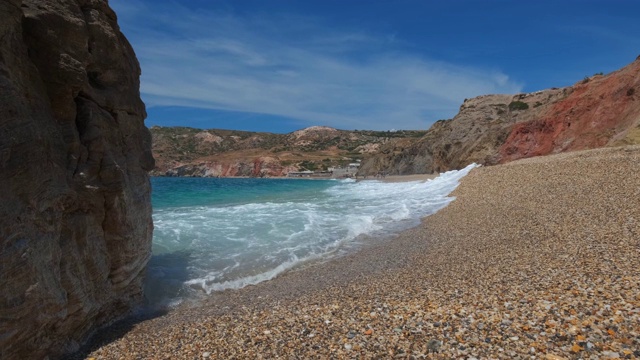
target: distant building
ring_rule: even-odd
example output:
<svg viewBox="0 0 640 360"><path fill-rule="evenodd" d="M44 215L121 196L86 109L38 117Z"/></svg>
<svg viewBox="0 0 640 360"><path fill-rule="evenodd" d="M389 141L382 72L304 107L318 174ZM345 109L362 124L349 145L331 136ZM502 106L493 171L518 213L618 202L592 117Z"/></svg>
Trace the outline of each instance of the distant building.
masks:
<svg viewBox="0 0 640 360"><path fill-rule="evenodd" d="M337 178L349 178L354 177L359 169L361 160L356 160L358 162L350 163L345 167L328 167L326 171L317 171L313 172L308 170L295 172L289 172L286 177L301 178L330 178L328 177Z"/></svg>
<svg viewBox="0 0 640 360"><path fill-rule="evenodd" d="M293 172L289 172L286 177L299 178L330 178L333 174L329 171L318 171L316 172L307 170L305 171Z"/></svg>
<svg viewBox="0 0 640 360"><path fill-rule="evenodd" d="M359 169L360 165L360 163L349 163L346 167L342 168L343 167L335 167L330 169L331 172L332 170L332 177L335 178L349 178L355 176L355 175Z"/></svg>

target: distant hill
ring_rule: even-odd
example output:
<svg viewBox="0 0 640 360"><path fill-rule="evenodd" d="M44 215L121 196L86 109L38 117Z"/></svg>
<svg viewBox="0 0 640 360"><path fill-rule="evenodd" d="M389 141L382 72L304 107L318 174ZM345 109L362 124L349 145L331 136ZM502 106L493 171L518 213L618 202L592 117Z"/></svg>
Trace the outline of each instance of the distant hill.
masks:
<svg viewBox="0 0 640 360"><path fill-rule="evenodd" d="M427 131L352 131L340 130L328 127L315 126L286 134L211 129L205 130L183 127L163 127L153 126L151 130L153 142L153 153L156 160L156 166L151 175L163 176L232 177L238 176L261 177L270 177L285 176L290 171L315 170L324 170L333 166L343 166L377 152L381 146L408 144L425 135Z"/></svg>
<svg viewBox="0 0 640 360"><path fill-rule="evenodd" d="M283 176L292 171L319 170L334 166L343 166L356 160L362 161L358 175L432 173L461 168L472 162L488 165L499 164L522 158L570 151L629 144L640 144L640 57L631 64L607 75L599 74L586 77L572 86L511 95L485 95L463 101L458 114L453 119L437 121L428 131L347 131L324 127L312 127L287 134L279 134L221 130L203 130L188 128L151 128L156 167L151 174L170 176Z"/></svg>

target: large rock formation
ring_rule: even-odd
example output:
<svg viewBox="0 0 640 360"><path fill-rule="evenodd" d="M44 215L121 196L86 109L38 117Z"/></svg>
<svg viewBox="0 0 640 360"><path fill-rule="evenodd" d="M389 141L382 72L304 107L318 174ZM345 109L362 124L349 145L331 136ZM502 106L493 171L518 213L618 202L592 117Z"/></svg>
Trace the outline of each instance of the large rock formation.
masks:
<svg viewBox="0 0 640 360"><path fill-rule="evenodd" d="M0 359L55 358L75 349L94 329L127 313L142 297L142 277L149 257L152 231L149 182L147 172L155 165L150 151L151 137L144 125L145 109L139 95L139 65L131 47L119 30L114 13L105 0L1 0L0 8L0 190Z"/></svg>
<svg viewBox="0 0 640 360"><path fill-rule="evenodd" d="M573 86L560 89L555 88L526 94L506 95L486 95L464 101L454 119L435 122L424 137L415 142L382 146L379 153L366 158L358 174L367 175L383 172L395 174L429 173L461 168L473 162L489 165L506 162L521 158L568 151L626 144L640 143L640 58L626 67L607 75L597 75L583 80Z"/></svg>

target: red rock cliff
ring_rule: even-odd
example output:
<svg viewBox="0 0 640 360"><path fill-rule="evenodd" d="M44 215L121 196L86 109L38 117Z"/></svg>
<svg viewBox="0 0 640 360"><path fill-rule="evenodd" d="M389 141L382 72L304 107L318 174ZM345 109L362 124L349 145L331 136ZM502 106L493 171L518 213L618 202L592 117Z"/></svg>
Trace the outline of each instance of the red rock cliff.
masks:
<svg viewBox="0 0 640 360"><path fill-rule="evenodd" d="M640 59L630 65L606 76L593 76L573 86L573 90L565 99L549 105L537 118L514 126L505 142L499 149L501 163L522 158L575 150L581 150L619 144L623 144L627 141L633 142L640 119Z"/></svg>
<svg viewBox="0 0 640 360"><path fill-rule="evenodd" d="M131 47L118 28L116 16L105 0L2 0L0 6L0 188L0 359L24 359L55 358L75 349L96 328L120 317L141 301L143 274L149 257L152 232L149 179L147 173L154 165L150 150L150 134L144 126L145 108L139 96L139 66Z"/></svg>
<svg viewBox="0 0 640 360"><path fill-rule="evenodd" d="M379 153L365 159L360 169L359 175L368 175L380 172L396 174L429 173L461 168L473 162L489 165L506 162L522 158L567 151L640 143L640 58L624 68L607 75L597 75L565 88L555 88L526 94L506 95L485 95L463 101L459 112L453 119L436 122L421 139L410 144L382 146Z"/></svg>

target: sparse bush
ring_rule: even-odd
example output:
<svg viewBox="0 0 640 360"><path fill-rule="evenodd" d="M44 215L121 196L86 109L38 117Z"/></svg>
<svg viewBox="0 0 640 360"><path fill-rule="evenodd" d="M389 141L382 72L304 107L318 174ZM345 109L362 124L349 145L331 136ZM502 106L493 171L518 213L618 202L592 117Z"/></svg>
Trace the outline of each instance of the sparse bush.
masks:
<svg viewBox="0 0 640 360"><path fill-rule="evenodd" d="M310 170L310 171L314 171L318 169L318 165L313 162L314 161L305 160L301 162L298 167L299 171Z"/></svg>
<svg viewBox="0 0 640 360"><path fill-rule="evenodd" d="M516 110L526 110L530 107L529 106L527 103L520 101L514 101L509 104L509 110L513 111Z"/></svg>

